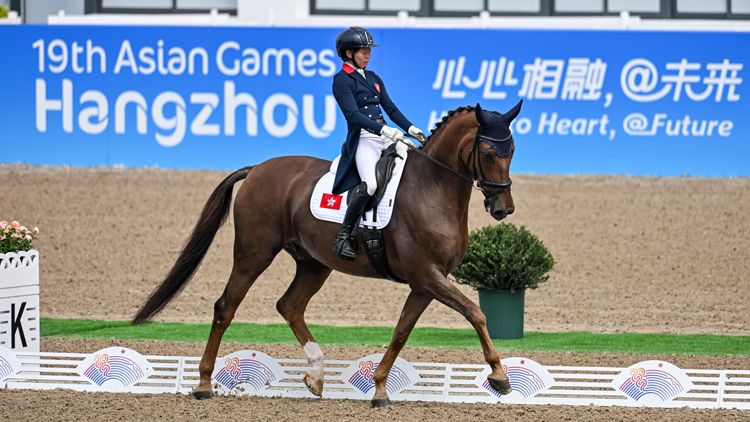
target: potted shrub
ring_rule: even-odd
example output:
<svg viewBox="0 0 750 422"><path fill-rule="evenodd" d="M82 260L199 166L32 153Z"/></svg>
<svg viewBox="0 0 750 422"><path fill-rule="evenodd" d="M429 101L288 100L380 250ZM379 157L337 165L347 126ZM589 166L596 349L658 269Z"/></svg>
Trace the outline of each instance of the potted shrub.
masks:
<svg viewBox="0 0 750 422"><path fill-rule="evenodd" d="M535 289L550 278L548 273L556 263L551 254L538 237L531 233L523 226L519 228L509 222L492 226L488 226L472 231L469 236L468 250L462 262L452 273L458 283L469 285L478 291L480 306L487 319L487 326L492 339L518 339L523 337L524 296L526 288Z"/></svg>
<svg viewBox="0 0 750 422"><path fill-rule="evenodd" d="M34 248L32 243L39 231L37 228L30 230L15 221L11 223L0 221L0 322L5 328L0 331L0 346L17 351L39 351L39 254Z"/></svg>

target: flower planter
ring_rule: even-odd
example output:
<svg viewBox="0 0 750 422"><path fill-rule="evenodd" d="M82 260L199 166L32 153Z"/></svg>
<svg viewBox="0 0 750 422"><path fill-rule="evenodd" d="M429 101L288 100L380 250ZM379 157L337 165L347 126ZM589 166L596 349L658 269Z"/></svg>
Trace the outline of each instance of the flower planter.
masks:
<svg viewBox="0 0 750 422"><path fill-rule="evenodd" d="M487 320L487 328L492 339L523 339L524 307L525 289L518 289L513 292L509 290L478 290L480 306Z"/></svg>
<svg viewBox="0 0 750 422"><path fill-rule="evenodd" d="M39 253L35 249L25 252L0 254L0 345L16 352L40 352L39 327Z"/></svg>

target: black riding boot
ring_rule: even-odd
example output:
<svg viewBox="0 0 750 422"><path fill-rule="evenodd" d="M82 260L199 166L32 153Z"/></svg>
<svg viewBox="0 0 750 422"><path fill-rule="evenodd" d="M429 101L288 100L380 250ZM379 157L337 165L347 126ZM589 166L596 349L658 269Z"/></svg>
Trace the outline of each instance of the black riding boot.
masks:
<svg viewBox="0 0 750 422"><path fill-rule="evenodd" d="M360 220L365 210L365 206L371 197L367 192L367 182L361 182L353 192L343 221L342 228L334 240L333 250L337 253L337 257L342 260L350 261L354 261L356 257L357 247L356 235Z"/></svg>

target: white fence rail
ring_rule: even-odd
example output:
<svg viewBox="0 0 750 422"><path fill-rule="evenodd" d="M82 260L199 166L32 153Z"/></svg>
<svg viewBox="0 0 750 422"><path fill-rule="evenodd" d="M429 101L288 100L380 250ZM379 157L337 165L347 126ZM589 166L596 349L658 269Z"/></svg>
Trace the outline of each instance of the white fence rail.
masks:
<svg viewBox="0 0 750 422"><path fill-rule="evenodd" d="M632 406L750 409L750 370L683 370L665 362L655 361L642 362L628 368L598 367L544 366L526 358L502 359L514 390L510 395L501 396L487 388L485 380L490 371L486 365L435 363L410 363L398 358L389 378L388 389L392 400L451 402L468 402L621 406ZM82 391L117 391L137 393L188 393L199 383L198 357L161 356L143 356L126 348L108 348L93 354L49 353L20 353L16 355L0 347L0 388L21 389L68 389ZM218 359L214 376L214 391L223 394L294 397L314 397L303 384L303 376L310 368L306 360L274 359L259 352L243 351ZM356 361L327 360L324 365L325 383L323 398L336 399L370 399L374 392L372 374L382 355L371 355ZM128 371L141 374L125 382L122 374ZM15 368L3 375L3 362ZM123 367L118 360L127 361Z"/></svg>

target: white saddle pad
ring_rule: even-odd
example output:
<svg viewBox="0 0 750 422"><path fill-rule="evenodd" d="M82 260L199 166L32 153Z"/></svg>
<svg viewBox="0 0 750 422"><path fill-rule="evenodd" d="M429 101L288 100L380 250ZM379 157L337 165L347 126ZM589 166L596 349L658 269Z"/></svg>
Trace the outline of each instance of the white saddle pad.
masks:
<svg viewBox="0 0 750 422"><path fill-rule="evenodd" d="M340 157L337 157L332 164L329 172L322 176L316 185L311 198L310 207L312 213L317 219L342 224L346 212L348 191L341 195L335 195L331 193L336 171ZM377 215L373 215L373 210L367 211L361 220L360 227L367 226L382 229L390 222L395 203L395 197L407 157L408 147L402 143L397 143L396 150L401 159L397 158L392 178L389 182L382 199L377 207Z"/></svg>

